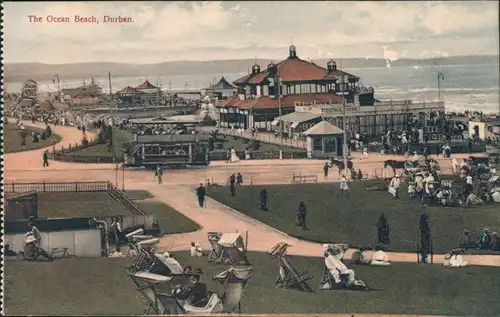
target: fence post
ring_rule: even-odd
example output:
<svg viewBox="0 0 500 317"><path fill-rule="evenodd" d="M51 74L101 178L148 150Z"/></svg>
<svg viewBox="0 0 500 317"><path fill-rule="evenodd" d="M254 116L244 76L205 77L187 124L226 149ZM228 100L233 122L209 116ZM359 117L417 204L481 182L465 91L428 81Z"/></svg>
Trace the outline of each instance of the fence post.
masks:
<svg viewBox="0 0 500 317"><path fill-rule="evenodd" d="M79 182L75 181L75 192L78 192L78 183Z"/></svg>
<svg viewBox="0 0 500 317"><path fill-rule="evenodd" d="M12 183L12 192L15 192L15 183Z"/></svg>
<svg viewBox="0 0 500 317"><path fill-rule="evenodd" d="M44 180L43 183L43 192L46 192L46 184Z"/></svg>

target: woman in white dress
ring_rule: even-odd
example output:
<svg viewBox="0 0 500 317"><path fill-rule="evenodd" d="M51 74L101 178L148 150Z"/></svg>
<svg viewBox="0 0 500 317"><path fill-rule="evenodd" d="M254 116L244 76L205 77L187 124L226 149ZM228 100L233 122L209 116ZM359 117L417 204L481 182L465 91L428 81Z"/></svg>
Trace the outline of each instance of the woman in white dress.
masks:
<svg viewBox="0 0 500 317"><path fill-rule="evenodd" d="M237 162L239 161L239 157L238 157L234 148L232 150L231 148L231 152L230 161L233 162Z"/></svg>
<svg viewBox="0 0 500 317"><path fill-rule="evenodd" d="M341 191L344 192L344 193L348 191L347 178L346 179L345 175L341 175L340 186Z"/></svg>

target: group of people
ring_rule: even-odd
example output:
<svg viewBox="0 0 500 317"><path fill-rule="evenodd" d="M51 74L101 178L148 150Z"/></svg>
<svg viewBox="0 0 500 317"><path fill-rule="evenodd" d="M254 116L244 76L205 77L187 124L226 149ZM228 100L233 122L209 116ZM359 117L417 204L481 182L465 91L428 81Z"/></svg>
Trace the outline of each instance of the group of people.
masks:
<svg viewBox="0 0 500 317"><path fill-rule="evenodd" d="M459 240L458 245L459 248L464 250L473 249L483 250L500 251L500 238L497 232L491 232L486 228L484 228L478 240L472 235L470 230L464 230L462 235Z"/></svg>

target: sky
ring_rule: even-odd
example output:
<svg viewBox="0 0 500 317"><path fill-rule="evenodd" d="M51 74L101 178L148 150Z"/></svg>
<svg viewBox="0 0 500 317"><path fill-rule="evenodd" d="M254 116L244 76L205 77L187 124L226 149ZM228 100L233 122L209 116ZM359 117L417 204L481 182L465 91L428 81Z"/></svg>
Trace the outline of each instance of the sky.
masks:
<svg viewBox="0 0 500 317"><path fill-rule="evenodd" d="M35 62L57 64L83 62L121 62L142 64L186 60L209 60L259 58L283 59L288 56L288 46L293 43L297 48L297 55L303 59L364 57L369 58L382 58L391 54L408 58L421 58L460 55L499 55L499 1L487 1L349 2L288 2L282 1L208 2L136 2L4 2L4 63ZM49 23L45 21L47 16L68 17L73 21L75 15L84 16L95 16L100 24L82 23ZM106 16L132 17L133 23L103 23ZM30 22L29 15L35 15L44 19L41 23Z"/></svg>

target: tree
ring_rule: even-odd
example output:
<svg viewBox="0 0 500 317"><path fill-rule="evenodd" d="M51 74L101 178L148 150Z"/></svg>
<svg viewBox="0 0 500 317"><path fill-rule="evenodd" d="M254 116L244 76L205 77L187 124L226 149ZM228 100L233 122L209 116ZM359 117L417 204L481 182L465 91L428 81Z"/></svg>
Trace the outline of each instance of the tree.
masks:
<svg viewBox="0 0 500 317"><path fill-rule="evenodd" d="M219 131L218 129L216 130L211 131L209 135L209 139L213 139L214 143L218 141L219 139Z"/></svg>

